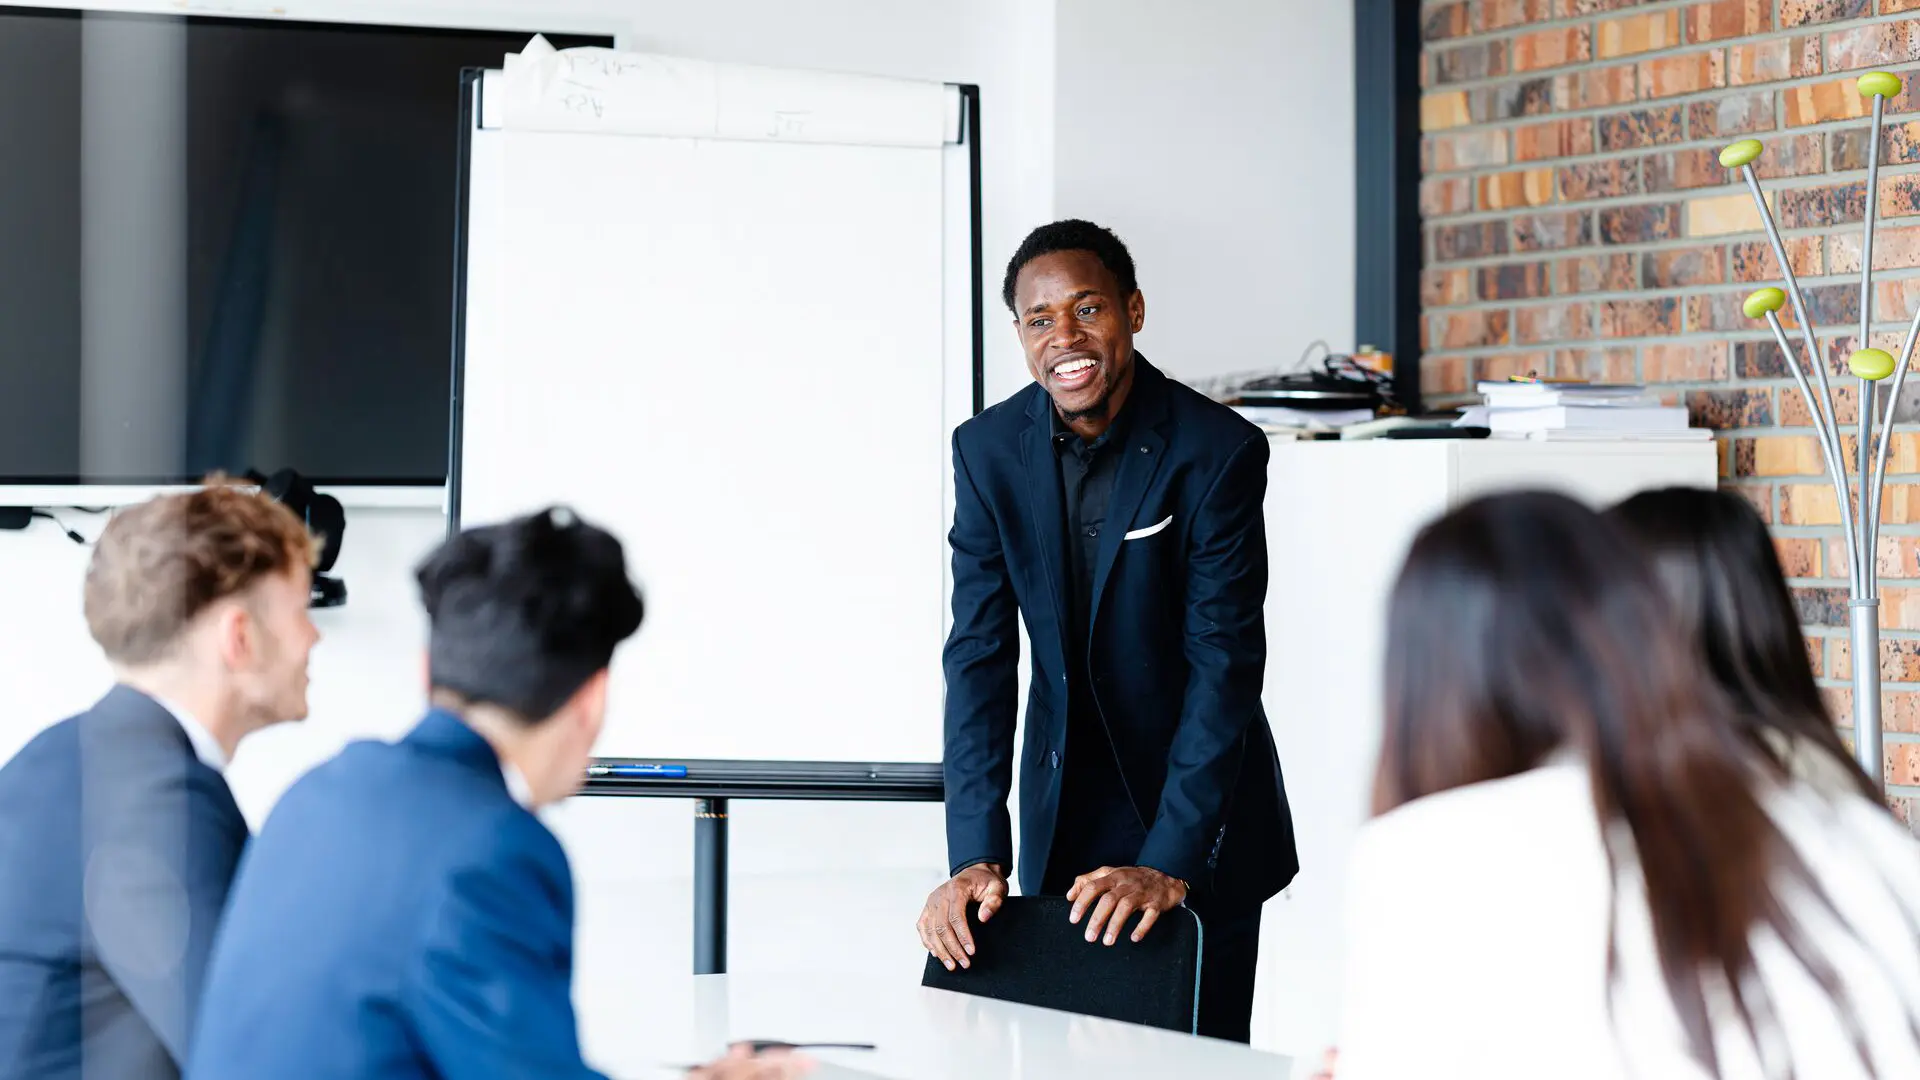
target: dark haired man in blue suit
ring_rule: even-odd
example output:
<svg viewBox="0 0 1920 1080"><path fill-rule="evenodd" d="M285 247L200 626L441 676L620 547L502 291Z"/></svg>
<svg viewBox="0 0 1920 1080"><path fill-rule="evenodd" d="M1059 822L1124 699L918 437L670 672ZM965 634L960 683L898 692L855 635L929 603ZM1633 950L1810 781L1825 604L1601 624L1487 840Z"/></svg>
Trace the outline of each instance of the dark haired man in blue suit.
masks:
<svg viewBox="0 0 1920 1080"><path fill-rule="evenodd" d="M243 861L215 950L189 1074L195 1080L461 1080L465 1078L598 1078L581 1059L571 998L574 905L568 856L533 811L577 791L605 715L609 664L616 647L638 629L644 612L617 540L562 509L462 532L424 561L417 574L431 626L428 661L432 708L410 734L396 744L361 741L306 775L283 796ZM805 1062L738 1056L703 1072L716 1078L785 1077Z"/></svg>
<svg viewBox="0 0 1920 1080"><path fill-rule="evenodd" d="M947 688L944 767L951 880L931 894L918 922L922 943L949 968L970 962L969 902L984 921L1002 903L1014 857L1006 803L1011 787L1019 649L1015 618L1026 620L1033 665L1022 763L1020 885L1027 894L1066 894L1089 940L1113 944L1137 914L1130 936L1138 941L1164 912L1185 903L1202 917L1203 941L1199 1033L1248 1041L1261 905L1298 871L1292 827L1272 736L1261 705L1267 556L1262 515L1269 447L1257 427L1152 367L1132 346L1146 310L1127 248L1106 228L1070 219L1035 230L1010 261L1003 290L1036 383L960 426L953 439L956 503L951 532L954 620L944 659Z"/></svg>

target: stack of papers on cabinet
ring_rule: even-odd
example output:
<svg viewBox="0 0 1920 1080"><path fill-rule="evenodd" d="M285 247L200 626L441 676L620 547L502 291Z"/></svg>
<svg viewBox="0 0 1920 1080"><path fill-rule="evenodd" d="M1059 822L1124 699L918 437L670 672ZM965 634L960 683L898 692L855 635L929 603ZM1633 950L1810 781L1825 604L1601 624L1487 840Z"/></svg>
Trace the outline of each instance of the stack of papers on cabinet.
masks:
<svg viewBox="0 0 1920 1080"><path fill-rule="evenodd" d="M1658 395L1640 384L1604 384L1488 381L1477 385L1484 404L1468 408L1458 423L1463 425L1488 427L1495 437L1525 437L1545 439L1688 439L1711 438L1709 430L1690 428L1686 408L1662 404Z"/></svg>

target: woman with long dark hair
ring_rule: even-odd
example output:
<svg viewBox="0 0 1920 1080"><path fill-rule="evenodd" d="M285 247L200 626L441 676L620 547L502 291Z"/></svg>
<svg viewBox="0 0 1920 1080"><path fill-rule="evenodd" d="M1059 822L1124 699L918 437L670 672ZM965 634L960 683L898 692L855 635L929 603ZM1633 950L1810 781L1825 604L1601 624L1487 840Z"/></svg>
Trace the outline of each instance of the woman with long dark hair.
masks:
<svg viewBox="0 0 1920 1080"><path fill-rule="evenodd" d="M1716 489L1674 487L1639 493L1606 513L1640 541L1654 561L1656 573L1676 611L1684 635L1697 645L1705 669L1755 744L1783 772L1792 771L1816 782L1843 785L1872 798L1873 788L1840 739L1815 680L1803 633L1772 537L1756 509L1737 494Z"/></svg>
<svg viewBox="0 0 1920 1080"><path fill-rule="evenodd" d="M1391 597L1384 726L1374 809L1355 851L1349 890L1349 967L1338 1069L1341 1080L1385 1078L1794 1077L1804 1080L1920 1077L1920 846L1878 804L1855 792L1819 787L1773 769L1695 659L1695 652L1641 548L1617 525L1564 496L1530 493L1483 498L1442 517L1418 536Z"/></svg>

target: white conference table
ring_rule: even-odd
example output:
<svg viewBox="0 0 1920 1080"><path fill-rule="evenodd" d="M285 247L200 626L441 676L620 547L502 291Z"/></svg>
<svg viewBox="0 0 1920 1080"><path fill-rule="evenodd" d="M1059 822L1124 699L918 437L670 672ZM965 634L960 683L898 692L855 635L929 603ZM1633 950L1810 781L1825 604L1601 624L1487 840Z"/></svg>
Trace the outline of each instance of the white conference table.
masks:
<svg viewBox="0 0 1920 1080"><path fill-rule="evenodd" d="M618 1080L652 1080L679 1075L678 1066L712 1059L731 1042L752 1039L875 1044L876 1050L808 1050L824 1066L813 1073L814 1080L879 1076L895 1080L1046 1080L1087 1077L1207 1077L1213 1080L1287 1080L1293 1069L1289 1058L1222 1041L922 987L880 977L836 975L812 976L733 975L682 976L652 984L624 1016L582 1014L591 1063Z"/></svg>

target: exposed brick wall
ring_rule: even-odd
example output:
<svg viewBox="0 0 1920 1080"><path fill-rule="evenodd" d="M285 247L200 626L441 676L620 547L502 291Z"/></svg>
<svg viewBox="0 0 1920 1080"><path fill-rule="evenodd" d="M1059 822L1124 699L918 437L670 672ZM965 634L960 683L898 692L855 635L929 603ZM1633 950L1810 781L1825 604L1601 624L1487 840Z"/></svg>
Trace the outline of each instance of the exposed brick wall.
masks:
<svg viewBox="0 0 1920 1080"><path fill-rule="evenodd" d="M1757 167L1834 372L1855 347L1868 106L1855 92L1854 77L1872 67L1900 73L1908 89L1889 105L1882 164L1871 343L1894 352L1920 301L1920 114L1920 54L1920 0L1425 0L1423 12L1423 390L1440 403L1466 395L1476 380L1530 372L1656 384L1719 434L1723 481L1750 499L1772 523L1807 626L1809 649L1843 726L1851 724L1844 560L1834 499L1801 397L1768 331L1741 316L1740 299L1780 273L1745 185L1717 163L1717 150L1735 138L1758 137L1768 146ZM1894 807L1920 832L1920 435L1901 433L1892 448L1878 556L1883 585L1886 763ZM1909 378L1898 415L1902 422L1920 421L1920 378ZM1851 422L1858 404L1849 385L1838 395L1841 422Z"/></svg>

